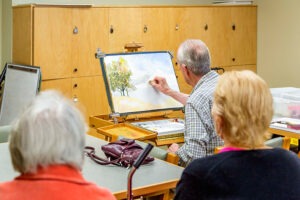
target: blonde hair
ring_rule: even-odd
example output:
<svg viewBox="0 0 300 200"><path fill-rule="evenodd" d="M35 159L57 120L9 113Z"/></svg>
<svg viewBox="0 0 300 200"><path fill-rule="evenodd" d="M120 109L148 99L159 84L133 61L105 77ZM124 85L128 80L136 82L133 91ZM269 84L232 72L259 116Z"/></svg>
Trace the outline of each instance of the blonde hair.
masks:
<svg viewBox="0 0 300 200"><path fill-rule="evenodd" d="M265 134L268 128L273 115L273 102L271 93L269 88L265 81L253 72L245 70L246 71L233 71L224 73L219 79L214 95L214 102L212 110L212 114L221 117L223 123L222 126L222 133L224 138L233 145L240 147L254 148L263 145L265 138Z"/></svg>
<svg viewBox="0 0 300 200"><path fill-rule="evenodd" d="M9 141L9 146L13 165L16 170L22 173L34 173L40 167L46 167L50 165L63 164L68 165L80 170L82 168L84 156L83 152L85 144L85 133L87 129L83 116L71 101L56 91L44 91L39 94L27 107L13 125Z"/></svg>

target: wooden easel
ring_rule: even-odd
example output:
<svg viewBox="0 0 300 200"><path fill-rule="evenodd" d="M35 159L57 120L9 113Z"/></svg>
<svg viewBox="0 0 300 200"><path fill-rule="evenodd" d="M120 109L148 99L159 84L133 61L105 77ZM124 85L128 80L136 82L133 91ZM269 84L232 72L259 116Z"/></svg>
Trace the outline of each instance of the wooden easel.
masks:
<svg viewBox="0 0 300 200"><path fill-rule="evenodd" d="M144 46L140 43L139 43L131 42L133 43L129 43L125 44L124 48L128 51L126 52L137 52L139 48L143 47Z"/></svg>

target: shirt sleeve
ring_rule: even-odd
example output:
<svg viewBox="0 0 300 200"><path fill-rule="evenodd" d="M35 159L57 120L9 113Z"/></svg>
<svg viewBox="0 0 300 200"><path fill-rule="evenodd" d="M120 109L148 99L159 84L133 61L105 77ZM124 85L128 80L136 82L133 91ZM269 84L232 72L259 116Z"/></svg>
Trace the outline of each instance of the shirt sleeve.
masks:
<svg viewBox="0 0 300 200"><path fill-rule="evenodd" d="M205 103L201 105L201 109L198 104L196 106L191 102L187 102L185 109L185 133L184 137L185 141L182 147L176 152L177 154L183 162L188 163L194 159L197 158L203 157L207 155L207 145L209 141L209 132L211 128L211 115L209 102L205 101L208 103L202 102ZM195 107L198 106L198 109Z"/></svg>

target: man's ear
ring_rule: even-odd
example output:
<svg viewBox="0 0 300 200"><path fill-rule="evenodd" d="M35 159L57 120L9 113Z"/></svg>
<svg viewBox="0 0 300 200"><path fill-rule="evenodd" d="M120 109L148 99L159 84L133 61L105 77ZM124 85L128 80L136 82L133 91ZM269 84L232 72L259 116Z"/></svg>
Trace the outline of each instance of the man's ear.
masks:
<svg viewBox="0 0 300 200"><path fill-rule="evenodd" d="M189 76L190 75L190 71L186 65L183 66L185 73Z"/></svg>

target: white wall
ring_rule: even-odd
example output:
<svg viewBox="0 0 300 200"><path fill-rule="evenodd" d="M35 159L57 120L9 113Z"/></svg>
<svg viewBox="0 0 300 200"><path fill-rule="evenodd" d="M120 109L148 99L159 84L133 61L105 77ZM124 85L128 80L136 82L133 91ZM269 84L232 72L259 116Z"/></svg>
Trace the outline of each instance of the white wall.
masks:
<svg viewBox="0 0 300 200"><path fill-rule="evenodd" d="M300 0L256 0L258 7L258 41L257 62L258 74L264 78L268 83L270 87L285 87L289 86L296 87L300 87L300 21Z"/></svg>
<svg viewBox="0 0 300 200"><path fill-rule="evenodd" d="M2 13L1 11L2 17L2 27L1 36L2 40L1 49L1 53L2 57L1 62L1 69L3 68L4 64L8 62L12 62L12 5L12 0L1 0L2 4Z"/></svg>

